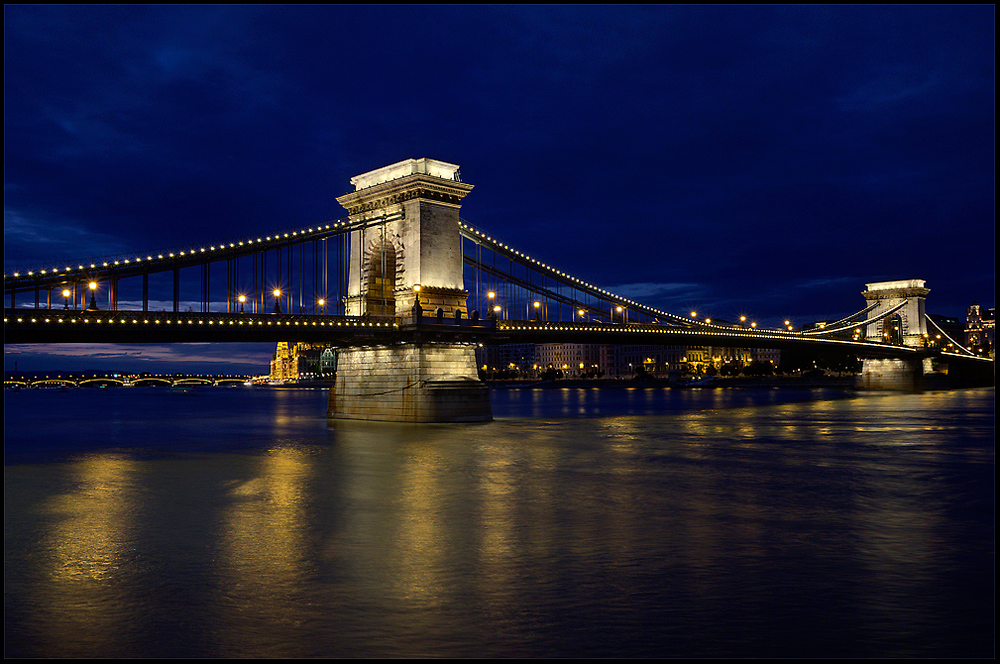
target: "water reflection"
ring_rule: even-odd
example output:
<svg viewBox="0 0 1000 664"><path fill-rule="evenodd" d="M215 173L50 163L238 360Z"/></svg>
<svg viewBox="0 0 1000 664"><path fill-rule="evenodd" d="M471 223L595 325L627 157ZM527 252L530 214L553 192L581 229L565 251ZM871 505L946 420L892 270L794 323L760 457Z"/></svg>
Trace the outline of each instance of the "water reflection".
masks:
<svg viewBox="0 0 1000 664"><path fill-rule="evenodd" d="M605 399L592 390L514 391L499 400L498 421L474 426L420 426L343 422L297 413L322 401L294 395L274 396L274 417L255 416L240 429L246 447L212 450L207 440L185 439L182 454L145 456L171 444L148 428L147 448L82 453L45 463L8 465L5 474L5 647L8 655L147 657L552 656L885 656L988 655L992 648L993 591L987 582L993 566L993 392L970 402L967 394L801 400L772 392L621 390ZM204 435L224 437L235 422L226 422ZM526 409L540 413L536 418L504 417ZM203 426L216 416L194 415Z"/></svg>
<svg viewBox="0 0 1000 664"><path fill-rule="evenodd" d="M135 462L109 455L100 455L73 464L57 491L39 505L39 516L47 525L35 556L35 564L39 566L37 582L42 586L32 602L23 608L36 615L32 622L40 627L39 639L51 647L68 647L68 653L83 655L109 636L120 643L129 639L128 629L121 631L122 612L131 600L129 593L137 562L136 539L142 496L137 493L130 477L135 469Z"/></svg>

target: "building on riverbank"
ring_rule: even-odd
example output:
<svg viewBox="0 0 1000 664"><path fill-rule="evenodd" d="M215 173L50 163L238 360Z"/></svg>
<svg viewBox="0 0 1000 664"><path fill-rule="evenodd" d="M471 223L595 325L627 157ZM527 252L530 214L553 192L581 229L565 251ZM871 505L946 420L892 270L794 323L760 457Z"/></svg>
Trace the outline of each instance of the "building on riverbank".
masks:
<svg viewBox="0 0 1000 664"><path fill-rule="evenodd" d="M315 380L332 378L336 370L336 353L334 349L321 344L278 342L270 364L269 380L282 382L304 380Z"/></svg>
<svg viewBox="0 0 1000 664"><path fill-rule="evenodd" d="M985 309L975 302L967 309L967 314L964 340L967 348L977 353L993 357L995 349L995 308Z"/></svg>
<svg viewBox="0 0 1000 664"><path fill-rule="evenodd" d="M712 375L722 372L725 368L734 373L755 362L767 362L776 368L780 363L780 351L769 349L752 349L696 346L654 345L568 344L512 344L480 347L477 353L477 363L482 374L492 377L502 375L512 378L536 378L549 371L560 372L562 377L569 378L597 377L629 379L641 375L666 378L671 375Z"/></svg>

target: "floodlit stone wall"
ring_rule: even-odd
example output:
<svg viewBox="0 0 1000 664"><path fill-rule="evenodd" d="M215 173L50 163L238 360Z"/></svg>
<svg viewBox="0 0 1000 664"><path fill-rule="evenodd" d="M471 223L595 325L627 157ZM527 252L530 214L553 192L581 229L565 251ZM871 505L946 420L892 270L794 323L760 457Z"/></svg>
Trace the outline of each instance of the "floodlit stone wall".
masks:
<svg viewBox="0 0 1000 664"><path fill-rule="evenodd" d="M923 382L925 365L923 360L887 359L866 359L863 363L862 373L858 378L858 388L868 390L911 391L921 389Z"/></svg>
<svg viewBox="0 0 1000 664"><path fill-rule="evenodd" d="M399 346L346 349L339 353L336 385L330 392L328 415L333 418L409 422L456 422L489 421L492 417L488 387L479 380L475 364L475 348L469 345L457 344L404 344Z"/></svg>

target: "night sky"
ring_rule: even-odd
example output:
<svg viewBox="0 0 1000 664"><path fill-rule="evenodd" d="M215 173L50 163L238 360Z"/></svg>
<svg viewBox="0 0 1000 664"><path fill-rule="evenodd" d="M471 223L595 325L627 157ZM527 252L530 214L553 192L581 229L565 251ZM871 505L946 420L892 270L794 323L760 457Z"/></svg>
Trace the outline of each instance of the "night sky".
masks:
<svg viewBox="0 0 1000 664"><path fill-rule="evenodd" d="M864 307L864 283L890 279L926 279L929 311L961 318L973 300L992 308L995 296L995 10L993 6L561 6L82 6L4 6L5 187L4 272L46 263L230 239L347 217L334 198L351 190L350 177L407 158L427 157L460 164L463 180L476 186L463 203L462 218L529 255L604 288L674 313L697 311L731 321L743 313L767 326L789 317L799 324L846 315ZM98 368L266 372L272 346L234 345L5 347L5 369Z"/></svg>

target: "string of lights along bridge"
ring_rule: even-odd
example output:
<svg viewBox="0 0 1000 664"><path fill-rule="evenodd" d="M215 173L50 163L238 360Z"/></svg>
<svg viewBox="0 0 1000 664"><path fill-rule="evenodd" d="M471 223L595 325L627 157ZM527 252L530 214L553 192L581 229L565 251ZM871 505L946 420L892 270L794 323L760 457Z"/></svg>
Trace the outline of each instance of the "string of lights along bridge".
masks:
<svg viewBox="0 0 1000 664"><path fill-rule="evenodd" d="M89 260L76 265L50 266L14 271L3 276L10 309L18 319L50 324L87 322L161 326L186 325L282 327L319 326L389 327L393 323L377 313L349 321L343 314L349 273L348 260L352 233L376 232L388 219L384 217L376 221L353 222L346 220L198 247ZM788 319L782 329L766 330L741 315L737 324L715 322L692 311L688 317L661 311L595 286L535 259L462 221L459 225L473 314L495 319L505 329L528 329L541 321L592 325L586 328L562 326L554 329L611 330L594 324L625 324L647 333L684 330L699 331L711 330L758 339L781 340L787 337L832 337L860 340L866 322L857 319L872 310L872 306L825 327L796 332ZM150 306L150 280L162 274L171 278L171 312ZM192 312L191 299L182 298L181 276L197 270L198 313L228 314L224 317L171 316ZM928 345L952 346L958 353L971 354L939 330L928 338ZM141 297L122 302L122 295L136 294L122 280L141 280ZM221 278L212 279L212 265L224 269L223 295L212 299ZM386 300L390 294L384 289L376 296ZM16 302L28 293L30 302ZM287 315L258 317L259 313Z"/></svg>
<svg viewBox="0 0 1000 664"><path fill-rule="evenodd" d="M363 349L405 347L440 354L448 347L452 363L462 347L481 343L550 342L690 344L769 348L836 346L855 350L860 357L922 362L931 352L973 357L925 316L924 301L929 291L920 279L867 285L865 307L825 326L796 330L790 318L782 329L766 329L744 318L734 323L703 316L665 312L621 296L548 265L460 219L461 200L474 188L461 180L457 165L430 159L410 159L351 178L354 190L336 199L350 214L347 219L221 242L4 272L6 342L309 341L350 349L347 365L355 364L352 381L364 380L363 368L387 362L388 358L361 357ZM469 368L451 366L439 376L475 377ZM346 383L336 391L343 395L353 390ZM346 373L342 356L337 381Z"/></svg>

